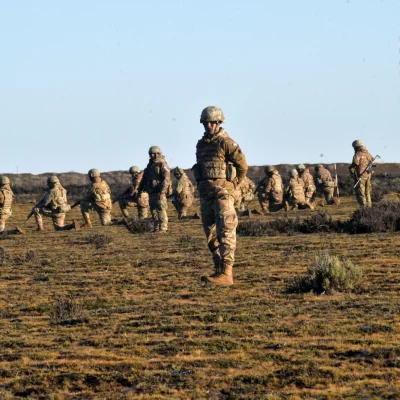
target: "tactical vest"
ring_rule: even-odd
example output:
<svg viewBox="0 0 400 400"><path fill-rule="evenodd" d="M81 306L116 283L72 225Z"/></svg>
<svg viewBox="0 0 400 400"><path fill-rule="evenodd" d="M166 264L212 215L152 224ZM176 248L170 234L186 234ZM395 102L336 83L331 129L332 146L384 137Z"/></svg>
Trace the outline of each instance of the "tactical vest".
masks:
<svg viewBox="0 0 400 400"><path fill-rule="evenodd" d="M14 195L12 191L7 189L3 189L5 188L1 189L0 190L4 198L4 200L2 204L0 202L0 208L1 214L7 214L11 213L11 208L13 200Z"/></svg>
<svg viewBox="0 0 400 400"><path fill-rule="evenodd" d="M181 177L180 180L183 180L183 189L181 193L181 195L188 196L192 196L194 191L193 185L192 184L189 178L185 175Z"/></svg>
<svg viewBox="0 0 400 400"><path fill-rule="evenodd" d="M294 199L300 201L305 201L304 187L300 178L292 178L290 181L290 186L293 200Z"/></svg>
<svg viewBox="0 0 400 400"><path fill-rule="evenodd" d="M143 178L143 172L141 172L135 176L132 176L131 183L132 181L132 187L134 191L138 189L139 185Z"/></svg>
<svg viewBox="0 0 400 400"><path fill-rule="evenodd" d="M280 175L276 173L275 172L271 178L271 185L273 192L277 193L281 193L283 190L283 186L282 179Z"/></svg>
<svg viewBox="0 0 400 400"><path fill-rule="evenodd" d="M102 180L99 182L94 182L92 185L91 192L92 190L93 199L97 204L97 202L101 202L103 203L107 206L111 206L111 199L110 190L106 182Z"/></svg>
<svg viewBox="0 0 400 400"><path fill-rule="evenodd" d="M196 155L197 163L194 169L195 176L197 181L212 179L227 179L227 164L225 161L225 153L223 148L224 138L219 135L215 140L207 141L205 139L201 139L197 144Z"/></svg>
<svg viewBox="0 0 400 400"><path fill-rule="evenodd" d="M149 193L157 193L161 191L161 185L165 178L160 174L164 166L164 159L162 159L155 162L156 163L150 162L145 170L143 178L144 180L144 190Z"/></svg>
<svg viewBox="0 0 400 400"><path fill-rule="evenodd" d="M53 208L57 208L61 206L65 206L67 203L67 192L60 184L53 189L52 190L52 202L51 207Z"/></svg>

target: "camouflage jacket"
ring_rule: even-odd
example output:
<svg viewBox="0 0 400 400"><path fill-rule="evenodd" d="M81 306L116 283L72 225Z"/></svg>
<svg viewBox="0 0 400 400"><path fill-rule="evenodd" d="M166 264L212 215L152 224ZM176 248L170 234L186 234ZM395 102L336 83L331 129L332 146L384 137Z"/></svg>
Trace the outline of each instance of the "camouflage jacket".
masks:
<svg viewBox="0 0 400 400"><path fill-rule="evenodd" d="M276 170L275 170L270 178L266 187L265 190L266 193L282 193L284 189L282 179L278 171Z"/></svg>
<svg viewBox="0 0 400 400"><path fill-rule="evenodd" d="M127 196L131 197L135 196L138 192L139 187L144 175L142 171L136 175L132 175L131 178L131 185L123 192L122 196Z"/></svg>
<svg viewBox="0 0 400 400"><path fill-rule="evenodd" d="M310 192L314 192L316 189L314 182L314 179L308 168L306 168L302 173L300 176L304 183L305 187L305 191Z"/></svg>
<svg viewBox="0 0 400 400"><path fill-rule="evenodd" d="M0 215L7 214L11 214L11 210L12 204L14 198L14 194L11 189L10 185L6 184L0 188Z"/></svg>
<svg viewBox="0 0 400 400"><path fill-rule="evenodd" d="M234 193L234 197L237 199L246 197L250 200L252 198L256 188L256 186L252 180L246 176L236 187Z"/></svg>
<svg viewBox="0 0 400 400"><path fill-rule="evenodd" d="M39 202L36 206L38 208L46 208L55 211L63 212L68 204L67 201L67 192L60 184L56 184L56 185L48 190L43 198Z"/></svg>
<svg viewBox="0 0 400 400"><path fill-rule="evenodd" d="M373 160L373 157L364 146L360 150L356 151L354 156L353 157L352 163L349 168L350 172L350 173L354 174L358 177L366 171L366 169L371 161ZM371 175L367 172L364 174L368 176Z"/></svg>
<svg viewBox="0 0 400 400"><path fill-rule="evenodd" d="M285 197L289 200L294 200L301 201L305 202L304 185L304 183L302 179L298 177L294 178L295 177L291 178L285 190Z"/></svg>
<svg viewBox="0 0 400 400"><path fill-rule="evenodd" d="M245 177L248 169L247 163L245 157L237 143L221 128L217 134L210 137L205 133L202 138L198 142L196 148L196 164L192 167L201 197L208 196L212 196L221 193L233 194L235 188L234 184L231 180L236 180L240 183ZM230 169L232 165L236 170L236 179L231 179L230 174Z"/></svg>
<svg viewBox="0 0 400 400"><path fill-rule="evenodd" d="M326 168L320 167L319 171L317 171L315 175L315 179L319 186L331 186L330 182L334 182L334 180L333 180L330 172Z"/></svg>
<svg viewBox="0 0 400 400"><path fill-rule="evenodd" d="M171 184L170 174L170 170L164 156L160 156L155 160L150 160L148 164L143 173L143 178L140 183L138 191L140 192L144 191L150 194L157 193L167 195Z"/></svg>
<svg viewBox="0 0 400 400"><path fill-rule="evenodd" d="M101 178L94 178L96 179L92 184L83 200L88 202L95 203L99 207L105 210L109 210L112 208L111 191L107 183Z"/></svg>
<svg viewBox="0 0 400 400"><path fill-rule="evenodd" d="M180 178L180 179L176 181L173 191L173 195L178 198L185 197L193 197L194 188L192 183L189 178L186 174L183 174Z"/></svg>

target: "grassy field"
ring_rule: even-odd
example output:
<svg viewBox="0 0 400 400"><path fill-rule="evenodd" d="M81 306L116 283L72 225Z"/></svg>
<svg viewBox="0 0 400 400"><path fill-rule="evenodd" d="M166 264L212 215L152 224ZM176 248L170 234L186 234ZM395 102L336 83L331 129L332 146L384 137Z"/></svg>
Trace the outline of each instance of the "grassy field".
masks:
<svg viewBox="0 0 400 400"><path fill-rule="evenodd" d="M54 232L49 219L45 220L46 232L34 232L34 220L28 221L26 234L10 236L0 242L0 329L0 399L28 398L35 399L381 399L400 399L400 308L399 233L361 235L322 234L264 237L238 237L237 262L235 269L235 286L215 289L200 282L201 275L212 272L211 258L207 248L200 220L178 221L170 204L170 229L167 235L146 234L133 235L122 225L100 227L96 216L92 230ZM364 269L365 276L361 291L351 294L315 295L311 293L289 295L286 291L289 279L304 275L307 267L322 249L349 258ZM344 198L340 207L324 207L335 218L348 218L357 207L353 198ZM21 224L33 204L16 204L8 228ZM103 246L95 234L107 235L109 243ZM75 208L66 219L80 218L79 211ZM288 215L310 215L312 211L292 212ZM119 207L114 208L114 216L119 218ZM253 217L266 220L274 217Z"/></svg>

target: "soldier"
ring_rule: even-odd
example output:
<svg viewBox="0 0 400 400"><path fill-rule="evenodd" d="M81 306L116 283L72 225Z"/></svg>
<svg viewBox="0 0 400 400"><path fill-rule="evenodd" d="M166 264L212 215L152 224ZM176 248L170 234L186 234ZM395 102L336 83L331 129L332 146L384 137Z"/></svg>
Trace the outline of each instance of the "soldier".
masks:
<svg viewBox="0 0 400 400"><path fill-rule="evenodd" d="M90 218L89 210L95 210L98 214L100 219L101 225L110 225L111 221L111 212L112 208L111 191L107 183L101 178L100 171L94 168L88 171L88 174L91 184L84 198L80 202L80 207L83 218L87 227L91 228L92 224Z"/></svg>
<svg viewBox="0 0 400 400"><path fill-rule="evenodd" d="M283 194L284 192L282 179L277 169L270 165L264 168L266 175L264 179L260 181L257 187L258 196L261 207L264 213L278 211L283 207Z"/></svg>
<svg viewBox="0 0 400 400"><path fill-rule="evenodd" d="M193 185L189 178L186 174L183 169L177 167L173 169L173 173L177 181L176 182L173 189L173 200L172 202L178 213L178 219L181 219L188 214L187 213L188 208L192 205L193 201L193 197L194 189Z"/></svg>
<svg viewBox="0 0 400 400"><path fill-rule="evenodd" d="M5 176L1 176L0 179L0 233L4 232L5 228L6 221L11 217L12 213L12 204L14 197L13 191L11 190L9 178Z"/></svg>
<svg viewBox="0 0 400 400"><path fill-rule="evenodd" d="M233 195L235 200L234 202L234 206L237 213L242 212L247 212L246 202L248 204L254 197L254 193L256 186L253 181L246 176L236 188Z"/></svg>
<svg viewBox="0 0 400 400"><path fill-rule="evenodd" d="M285 190L285 210L288 211L290 205L292 210L297 208L302 209L307 208L314 209L314 205L310 203L306 203L304 187L305 187L303 180L299 178L298 173L296 169L289 170L289 176L290 180Z"/></svg>
<svg viewBox="0 0 400 400"><path fill-rule="evenodd" d="M73 228L79 230L80 228L78 221L73 221L73 223L68 225L64 225L66 213L71 210L71 206L68 205L67 198L67 191L61 186L58 176L50 176L47 180L48 190L44 196L32 209L37 225L37 231L44 231L43 220L42 216L49 217L52 219L53 225L56 231L65 230L69 230Z"/></svg>
<svg viewBox="0 0 400 400"><path fill-rule="evenodd" d="M335 201L333 197L336 184L334 180L331 175L331 173L320 164L315 167L315 180L317 184L317 188L319 193L323 195L328 205L335 204Z"/></svg>
<svg viewBox="0 0 400 400"><path fill-rule="evenodd" d="M305 202L309 204L313 202L313 198L314 194L316 191L316 187L314 183L314 179L309 170L309 168L306 168L304 164L299 164L296 168L298 172L300 177L303 181L305 186Z"/></svg>
<svg viewBox="0 0 400 400"><path fill-rule="evenodd" d="M208 246L213 256L215 273L207 277L202 277L203 281L218 285L233 285L233 276L232 272L236 245L236 229L238 221L234 206L234 199L233 194L235 186L239 185L246 175L248 168L245 157L237 143L233 141L220 125L225 121L222 110L213 106L204 109L201 114L200 121L204 126L205 132L203 136L198 142L196 148L196 164L192 167L198 187L203 228L207 238Z"/></svg>
<svg viewBox="0 0 400 400"><path fill-rule="evenodd" d="M366 170L368 166L373 159L373 157L364 146L361 140L356 140L351 144L354 149L355 153L353 157L352 163L349 168L350 173L354 179L355 183L360 179L360 183L356 186L355 191L357 201L360 206L372 207L371 194L371 188L372 190L371 179L372 173Z"/></svg>
<svg viewBox="0 0 400 400"><path fill-rule="evenodd" d="M167 198L170 194L171 185L170 176L170 170L159 146L152 146L149 150L150 161L144 171L143 179L140 183L138 191L140 196L143 192L147 192L149 195L150 208L154 225L154 232L158 231L162 233L167 232L168 226L167 208L168 208Z"/></svg>
<svg viewBox="0 0 400 400"><path fill-rule="evenodd" d="M129 217L129 213L126 207L133 207L136 203L138 210L138 218L143 219L148 216L149 206L149 196L147 192L142 192L138 197L138 189L143 177L143 173L138 166L133 166L128 170L131 175L131 185L124 192L119 200L119 205L122 213L124 217Z"/></svg>

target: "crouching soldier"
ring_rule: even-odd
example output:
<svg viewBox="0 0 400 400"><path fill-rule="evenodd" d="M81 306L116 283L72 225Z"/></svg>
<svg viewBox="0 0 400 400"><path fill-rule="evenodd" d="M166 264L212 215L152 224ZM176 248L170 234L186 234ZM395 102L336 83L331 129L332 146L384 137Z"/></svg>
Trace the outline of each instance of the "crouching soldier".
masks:
<svg viewBox="0 0 400 400"><path fill-rule="evenodd" d="M172 198L173 198L172 202L174 206L178 213L178 219L181 219L187 215L188 208L192 205L194 196L193 197L194 188L192 183L187 175L182 168L176 167L172 171L177 181L176 181L173 189Z"/></svg>
<svg viewBox="0 0 400 400"><path fill-rule="evenodd" d="M334 195L334 190L336 186L336 183L332 177L330 171L321 165L317 165L315 168L315 180L317 184L317 190L319 194L324 196L326 203L329 205L335 204Z"/></svg>
<svg viewBox="0 0 400 400"><path fill-rule="evenodd" d="M128 170L131 175L131 184L122 195L120 199L118 200L121 211L124 217L129 217L128 207L132 207L137 204L138 212L138 218L143 219L147 217L149 212L149 197L148 193L143 191L139 196L138 193L138 189L143 177L143 173L138 166L133 166Z"/></svg>
<svg viewBox="0 0 400 400"><path fill-rule="evenodd" d="M237 185L233 194L234 198L234 206L237 213L243 213L247 212L247 206L254 197L254 193L256 186L253 181L246 176L241 182ZM250 213L247 214L250 215Z"/></svg>
<svg viewBox="0 0 400 400"><path fill-rule="evenodd" d="M108 185L101 177L99 169L89 169L88 175L91 182L91 185L85 196L80 202L81 212L85 222L85 226L92 228L92 225L89 212L93 210L97 212L100 219L101 225L110 225L111 221L111 212L112 208L111 191Z"/></svg>
<svg viewBox="0 0 400 400"><path fill-rule="evenodd" d="M302 209L307 208L314 209L314 205L310 203L306 203L305 197L304 186L305 186L303 180L299 178L298 173L296 169L292 169L289 173L290 180L285 190L285 211L289 211L289 205L292 210L297 208Z"/></svg>
<svg viewBox="0 0 400 400"><path fill-rule="evenodd" d="M68 225L64 225L66 213L71 210L71 206L68 205L67 200L67 191L62 186L57 176L50 176L47 180L48 190L42 199L33 207L32 212L35 218L37 225L37 231L44 231L43 220L43 216L51 218L53 223L54 228L58 231L63 230L69 230L73 228L80 229L79 223L76 221Z"/></svg>
<svg viewBox="0 0 400 400"><path fill-rule="evenodd" d="M306 168L304 164L299 164L296 168L299 174L299 177L303 180L304 184L305 196L305 202L308 203L313 203L313 198L316 191L316 187L314 183L314 179L308 168Z"/></svg>
<svg viewBox="0 0 400 400"><path fill-rule="evenodd" d="M0 179L0 233L4 232L5 228L6 221L11 217L12 213L12 204L14 197L13 193L10 186L10 182L9 178L5 176L1 176Z"/></svg>

